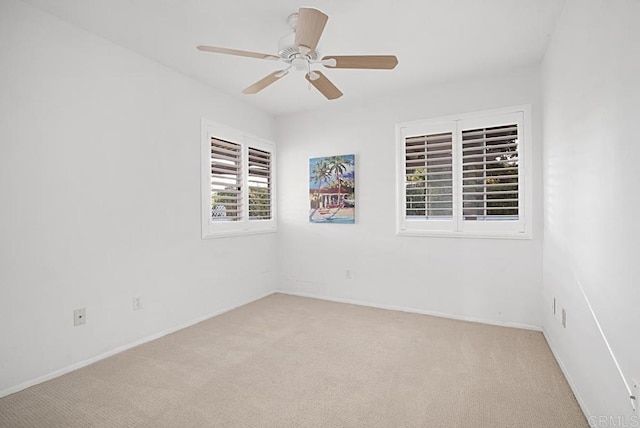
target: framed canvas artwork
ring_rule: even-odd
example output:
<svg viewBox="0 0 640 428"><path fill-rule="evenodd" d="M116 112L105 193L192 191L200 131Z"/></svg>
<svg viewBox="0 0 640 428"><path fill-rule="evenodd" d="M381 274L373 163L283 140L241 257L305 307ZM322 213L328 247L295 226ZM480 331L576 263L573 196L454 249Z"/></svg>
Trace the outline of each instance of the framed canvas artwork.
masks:
<svg viewBox="0 0 640 428"><path fill-rule="evenodd" d="M309 164L309 195L310 201L309 222L314 223L334 223L351 224L355 223L355 154L346 155L311 158Z"/></svg>

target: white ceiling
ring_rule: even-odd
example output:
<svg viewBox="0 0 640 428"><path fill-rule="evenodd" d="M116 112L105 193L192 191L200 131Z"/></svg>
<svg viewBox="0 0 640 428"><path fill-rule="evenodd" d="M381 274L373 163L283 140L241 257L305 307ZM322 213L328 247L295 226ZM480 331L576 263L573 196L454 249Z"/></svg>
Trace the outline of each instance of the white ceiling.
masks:
<svg viewBox="0 0 640 428"><path fill-rule="evenodd" d="M395 92L478 74L486 74L539 63L542 57L565 0L318 0L303 3L292 0L24 0L29 3L118 44L199 80L219 90L233 95L273 115L278 115ZM320 55L396 54L400 64L393 70L364 70L328 69L324 72L345 95L341 99L329 101L307 83L302 72L293 72L256 95L242 95L241 90L273 71L283 68L282 64L270 61L200 52L194 47L203 44L277 54L276 42L289 31L285 18L302 6L319 8L330 17L318 47Z"/></svg>

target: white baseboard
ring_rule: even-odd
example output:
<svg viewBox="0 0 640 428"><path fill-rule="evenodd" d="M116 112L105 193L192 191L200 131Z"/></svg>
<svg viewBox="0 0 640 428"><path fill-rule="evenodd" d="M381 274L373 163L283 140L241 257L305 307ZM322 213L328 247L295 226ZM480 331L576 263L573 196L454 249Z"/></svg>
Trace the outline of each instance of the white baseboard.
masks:
<svg viewBox="0 0 640 428"><path fill-rule="evenodd" d="M491 320L460 315L433 311L425 310L409 307L381 304L351 299L343 299L303 292L297 292L279 289L274 292L278 293L292 295L296 296L313 298L323 300L335 302L352 304L360 306L364 306L397 311L427 315L458 320L499 326L537 331L542 332L541 326Z"/></svg>
<svg viewBox="0 0 640 428"><path fill-rule="evenodd" d="M161 332L148 336L126 345L121 346L94 357L90 358L55 371L53 372L19 384L1 391L0 392L0 398L4 397L41 383L58 377L94 363L127 350L170 334L211 318L265 297L274 293L273 290L258 296L247 300L235 305L223 308L191 320L187 322Z"/></svg>
<svg viewBox="0 0 640 428"><path fill-rule="evenodd" d="M542 330L545 339L554 357L557 362L575 397L584 415L587 417L591 415L587 406L585 402L581 396L571 376L564 363L555 350L555 347L550 339L550 337L544 328Z"/></svg>

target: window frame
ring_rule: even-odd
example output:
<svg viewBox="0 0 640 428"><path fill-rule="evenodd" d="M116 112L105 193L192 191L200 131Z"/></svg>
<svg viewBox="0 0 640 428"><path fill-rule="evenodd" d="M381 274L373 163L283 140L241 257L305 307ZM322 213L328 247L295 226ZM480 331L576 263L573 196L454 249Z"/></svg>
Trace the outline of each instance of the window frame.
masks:
<svg viewBox="0 0 640 428"><path fill-rule="evenodd" d="M513 239L532 239L532 134L531 105L515 106L406 122L396 123L396 178L397 182L396 201L397 213L396 234L400 236L424 236L447 237ZM463 172L462 155L462 132L476 128L489 127L507 123L517 119L518 128L518 220L463 220L462 205L463 198L462 183ZM411 219L406 217L405 137L421 134L435 134L444 131L453 133L453 218L449 220L429 219Z"/></svg>
<svg viewBox="0 0 640 428"><path fill-rule="evenodd" d="M218 123L203 118L201 122L201 205L202 239L272 233L277 232L276 203L276 147L274 143L254 136L240 130ZM241 174L242 215L240 220L224 222L212 220L211 209L211 138L214 138L241 145ZM270 195L271 219L250 218L249 211L249 173L248 168L250 147L262 151L270 153Z"/></svg>

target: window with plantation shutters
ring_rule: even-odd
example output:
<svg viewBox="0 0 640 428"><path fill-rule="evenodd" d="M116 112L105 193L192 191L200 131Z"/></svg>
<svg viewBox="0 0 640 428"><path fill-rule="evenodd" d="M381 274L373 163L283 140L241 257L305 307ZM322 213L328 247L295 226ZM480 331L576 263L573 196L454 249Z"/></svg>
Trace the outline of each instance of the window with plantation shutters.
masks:
<svg viewBox="0 0 640 428"><path fill-rule="evenodd" d="M202 125L202 160L203 164L202 183L202 228L203 238L229 236L258 233L275 232L276 224L275 220L274 179L275 152L273 144L250 136L242 132L204 119Z"/></svg>
<svg viewBox="0 0 640 428"><path fill-rule="evenodd" d="M398 234L414 235L475 236L531 238L531 217L530 213L531 185L530 173L526 163L530 137L528 127L530 112L529 106L397 124L398 141L399 181Z"/></svg>
<svg viewBox="0 0 640 428"><path fill-rule="evenodd" d="M249 147L248 152L248 182L249 196L248 200L249 206L249 218L257 220L266 220L271 218L271 153L261 150Z"/></svg>

